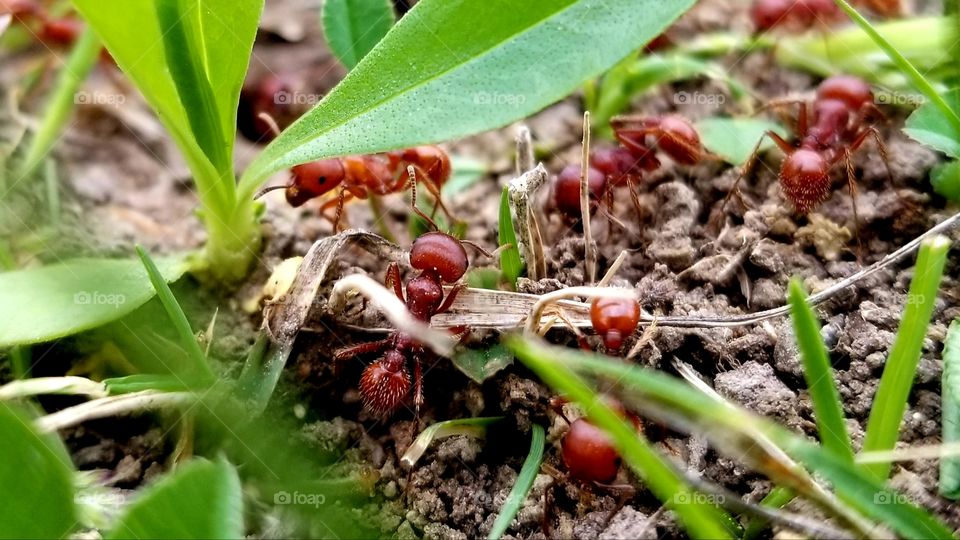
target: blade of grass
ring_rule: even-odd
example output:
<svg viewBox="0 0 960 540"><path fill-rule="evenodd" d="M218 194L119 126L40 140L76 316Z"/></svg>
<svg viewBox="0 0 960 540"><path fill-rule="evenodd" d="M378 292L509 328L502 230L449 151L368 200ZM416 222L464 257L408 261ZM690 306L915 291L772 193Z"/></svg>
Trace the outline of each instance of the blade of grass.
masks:
<svg viewBox="0 0 960 540"><path fill-rule="evenodd" d="M954 320L951 324L945 340L943 355L942 396L942 442L946 444L960 442L960 392L957 387L960 382L960 320ZM939 492L943 497L955 500L960 498L960 457L944 457L940 463Z"/></svg>
<svg viewBox="0 0 960 540"><path fill-rule="evenodd" d="M861 15L845 0L835 0L838 6L845 11L848 15L889 57L894 64L898 66L914 87L939 108L941 112L953 125L955 129L960 130L960 117L957 112L953 110L937 90L911 62L905 57Z"/></svg>
<svg viewBox="0 0 960 540"><path fill-rule="evenodd" d="M652 369L612 362L607 357L571 349L544 345L542 341L508 338L506 343L523 362L532 367L549 384L562 375L555 376L550 372L578 373L617 381L623 390L618 397L638 412L679 429L705 434L718 450L732 457L749 463L781 484L794 483L803 472L785 468L789 463L783 456L789 456L824 478L842 499L816 499L820 506L840 518L860 536L868 536L878 530L860 515L887 525L894 531L906 538L952 538L951 531L927 511L908 502L903 495L888 488L830 452L781 426L723 400L719 400L693 388L672 376ZM819 495L814 491L798 491L808 498ZM792 487L806 489L804 483Z"/></svg>
<svg viewBox="0 0 960 540"><path fill-rule="evenodd" d="M827 349L820 334L820 327L815 314L806 301L806 295L799 280L794 277L789 284L789 302L791 309L791 316L804 369L804 377L812 400L815 418L821 443L825 449L834 453L839 457L853 463L854 453L844 420L843 404L834 381L834 376Z"/></svg>
<svg viewBox="0 0 960 540"><path fill-rule="evenodd" d="M789 489L781 486L776 486L762 500L760 504L764 507L774 509L780 509L795 498L795 494ZM757 538L767 527L769 520L759 516L757 516L750 519L745 528L743 536L743 540L751 540Z"/></svg>
<svg viewBox="0 0 960 540"><path fill-rule="evenodd" d="M513 487L488 535L488 540L499 540L507 530L510 524L519 511L531 488L538 473L543 456L545 443L545 432L542 426L533 423L532 428L530 450Z"/></svg>
<svg viewBox="0 0 960 540"><path fill-rule="evenodd" d="M503 416L489 417L467 418L440 422L433 424L422 431L403 455L400 461L402 466L409 468L414 466L433 441L444 438L457 435L464 435L476 438L483 438L486 434L487 427L502 420Z"/></svg>
<svg viewBox="0 0 960 540"><path fill-rule="evenodd" d="M182 345L193 363L193 371L201 377L204 382L211 383L216 379L209 365L184 313L163 276L149 255L139 244L135 249L143 264L160 301L164 307L181 341Z"/></svg>
<svg viewBox="0 0 960 540"><path fill-rule="evenodd" d="M499 209L498 240L500 248L509 244L511 246L500 251L500 265L504 279L515 289L517 280L523 270L523 264L521 259L509 202L509 196L508 187L504 187L502 191Z"/></svg>
<svg viewBox="0 0 960 540"><path fill-rule="evenodd" d="M907 401L920 358L923 342L934 307L942 274L950 244L950 240L943 236L937 236L922 243L918 255L901 324L885 366L868 420L862 451L892 450L897 440ZM878 481L885 481L889 475L890 463L863 464L860 468Z"/></svg>
<svg viewBox="0 0 960 540"><path fill-rule="evenodd" d="M723 510L706 502L712 500L695 491L673 467L669 461L652 447L647 439L604 403L600 396L562 362L557 362L557 348L538 345L518 338L509 338L506 343L524 363L549 385L580 404L592 422L608 433L625 462L643 481L659 500L676 513L687 533L696 538L733 538L726 525L730 521Z"/></svg>
<svg viewBox="0 0 960 540"><path fill-rule="evenodd" d="M96 64L101 46L100 42L93 30L87 27L77 41L59 75L53 90L44 107L44 114L36 133L30 143L18 176L22 177L33 173L41 162L54 146L68 119L75 106L77 93L81 85Z"/></svg>

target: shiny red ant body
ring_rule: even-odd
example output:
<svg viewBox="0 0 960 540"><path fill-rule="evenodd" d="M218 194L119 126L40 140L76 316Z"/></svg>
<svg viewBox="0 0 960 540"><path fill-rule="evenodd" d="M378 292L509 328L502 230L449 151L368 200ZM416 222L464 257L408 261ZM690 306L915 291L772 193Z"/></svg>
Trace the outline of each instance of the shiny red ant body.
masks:
<svg viewBox="0 0 960 540"><path fill-rule="evenodd" d="M569 424L569 428L561 440L561 455L570 477L581 482L605 485L615 479L621 464L621 458L607 434L583 416L571 422L562 412L562 405L568 401L561 398L552 398L551 407ZM607 396L606 403L622 417L630 421L637 430L641 429L640 419L628 410L617 400Z"/></svg>
<svg viewBox="0 0 960 540"><path fill-rule="evenodd" d="M446 312L452 305L463 285L456 285L444 296L443 284L457 283L467 271L469 264L464 244L468 244L485 254L491 255L472 242L459 240L445 233L436 231L423 234L415 240L410 250L410 265L421 273L406 283L404 295L399 266L395 261L388 266L385 283L406 306L412 316L421 321L428 323L434 315ZM432 352L411 336L403 332L396 331L384 340L347 347L335 352L335 361L341 361L362 354L385 352L382 357L365 368L360 381L360 391L365 407L376 416L387 416L398 408L412 389L416 415L423 403L423 376L422 363ZM431 219L416 208L414 191L414 211L432 225Z"/></svg>
<svg viewBox="0 0 960 540"><path fill-rule="evenodd" d="M600 200L605 197L608 205L612 207L612 188L619 186L628 185L634 203L639 212L641 207L636 191L640 179L644 173L656 170L661 164L656 152L662 152L679 164L690 165L700 162L705 153L698 133L689 121L677 115L666 115L654 117L616 117L610 121L620 147L595 150L590 155L590 171L588 179L592 199ZM562 170L554 185L554 198L557 208L568 217L580 217L580 170L578 166L571 165Z"/></svg>
<svg viewBox="0 0 960 540"><path fill-rule="evenodd" d="M623 345L624 341L636 331L640 320L641 312L639 303L635 299L619 298L597 298L591 304L590 310L591 322L595 332L600 336L607 351L619 351Z"/></svg>
<svg viewBox="0 0 960 540"><path fill-rule="evenodd" d="M869 85L857 78L849 76L833 76L819 84L814 101L785 102L800 105L795 129L798 143L792 144L772 131L765 132L786 155L780 166L778 177L784 195L799 213L808 213L829 197L832 185L830 172L835 165L843 161L846 167L848 185L852 198L856 192L852 154L860 148L869 137L873 137L891 178L886 148L878 131L869 121L872 115L882 116L874 103L874 97ZM733 188L724 201L724 205L737 190L737 185L753 167L757 159L760 145L760 141L745 165ZM854 198L854 217L856 221L856 207Z"/></svg>
<svg viewBox="0 0 960 540"><path fill-rule="evenodd" d="M287 202L294 207L298 207L335 189L339 189L338 197L325 202L320 209L321 215L333 224L334 229L338 230L344 204L352 198L365 199L372 195L381 196L405 191L409 185L407 174L408 167L414 167L416 181L422 183L437 201L437 205L448 217L453 218L442 202L440 190L451 174L451 165L448 153L436 146L419 146L412 148L380 154L323 159L295 166L291 170L292 177L289 184L263 189L258 196L275 189L284 189ZM334 216L330 217L328 213L331 208L335 208Z"/></svg>

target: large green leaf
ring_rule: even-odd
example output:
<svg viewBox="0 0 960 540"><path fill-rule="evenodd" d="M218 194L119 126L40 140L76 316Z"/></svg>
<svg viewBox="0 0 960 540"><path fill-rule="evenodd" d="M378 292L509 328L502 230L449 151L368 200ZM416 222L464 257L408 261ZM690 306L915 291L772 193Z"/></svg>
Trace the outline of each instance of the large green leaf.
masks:
<svg viewBox="0 0 960 540"><path fill-rule="evenodd" d="M330 48L347 69L352 69L386 34L394 24L396 17L391 0L324 0L322 11L322 21L324 33Z"/></svg>
<svg viewBox="0 0 960 540"><path fill-rule="evenodd" d="M373 152L452 139L499 127L524 117L569 94L587 79L596 76L659 33L693 4L693 0L562 0L519 2L512 0L421 0L323 101L277 138L248 168L241 183L241 197L253 192L270 173L304 162L330 156Z"/></svg>
<svg viewBox="0 0 960 540"><path fill-rule="evenodd" d="M190 539L227 538L242 538L244 533L241 484L235 468L224 460L213 462L197 460L183 466L175 472L145 490L132 505L107 537L117 539L168 538Z"/></svg>
<svg viewBox="0 0 960 540"><path fill-rule="evenodd" d="M954 125L941 111L934 103L928 102L922 105L908 117L903 131L912 138L920 142L944 153L954 158L960 158L960 132ZM955 90L944 97L954 110L960 110L960 92Z"/></svg>
<svg viewBox="0 0 960 540"><path fill-rule="evenodd" d="M70 335L117 320L147 302L155 293L146 271L138 259L76 259L59 264L4 273L0 273L0 336L0 347L43 342ZM188 268L185 257L169 257L156 260L160 273L169 281L177 280Z"/></svg>
<svg viewBox="0 0 960 540"><path fill-rule="evenodd" d="M71 475L73 468L66 451L59 439L52 435L36 433L28 417L12 408L10 404L0 402L0 466L0 485L6 494L0 507L0 538L64 538L76 525L73 487Z"/></svg>
<svg viewBox="0 0 960 540"><path fill-rule="evenodd" d="M702 119L695 124L704 145L708 150L730 163L737 165L746 162L762 137L765 137L759 148L765 150L773 145L773 140L763 134L767 131L772 131L782 136L787 137L786 129L780 125L770 121L756 118L732 118L716 117Z"/></svg>
<svg viewBox="0 0 960 540"><path fill-rule="evenodd" d="M234 187L230 162L235 134L237 103L263 4L260 0L73 0L77 9L96 31L116 62L133 81L160 118L184 154L203 192L212 189L219 195L221 204L229 206Z"/></svg>

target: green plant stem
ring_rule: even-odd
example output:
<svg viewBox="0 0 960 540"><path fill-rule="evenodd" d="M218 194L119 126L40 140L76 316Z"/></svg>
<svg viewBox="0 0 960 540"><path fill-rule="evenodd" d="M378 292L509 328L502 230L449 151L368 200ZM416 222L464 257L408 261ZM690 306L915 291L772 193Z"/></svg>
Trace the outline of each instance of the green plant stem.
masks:
<svg viewBox="0 0 960 540"><path fill-rule="evenodd" d="M726 525L730 519L723 510L709 503L709 499L696 492L665 458L654 449L643 435L638 433L632 426L610 408L597 393L563 363L558 363L553 350L531 341L525 341L519 338L509 338L507 344L523 362L548 384L581 405L591 421L610 435L618 451L628 466L639 476L658 499L674 512L689 534L697 538L733 538Z"/></svg>
<svg viewBox="0 0 960 540"><path fill-rule="evenodd" d="M839 457L853 463L854 453L844 420L843 405L834 381L834 376L827 349L820 334L820 327L815 314L806 301L806 295L799 280L794 277L789 284L789 302L791 309L791 315L804 369L804 375L812 402L821 443L826 449L833 452Z"/></svg>
<svg viewBox="0 0 960 540"><path fill-rule="evenodd" d="M542 461L545 443L545 432L543 427L533 423L532 428L530 450L513 487L498 516L488 536L488 540L499 540L503 535L518 512L532 487Z"/></svg>
<svg viewBox="0 0 960 540"><path fill-rule="evenodd" d="M949 105L939 92L896 47L892 44L845 0L834 0L868 36L886 53L893 63L897 65L915 88L939 108L941 112L951 123L960 132L960 117ZM938 46L945 47L949 44L945 42Z"/></svg>
<svg viewBox="0 0 960 540"><path fill-rule="evenodd" d="M142 247L136 245L136 251L148 273L151 282L161 303L164 307L173 325L188 356L192 361L195 373L200 376L202 381L208 383L215 381L215 377L182 309L177 301L165 279L148 254Z"/></svg>
<svg viewBox="0 0 960 540"><path fill-rule="evenodd" d="M927 328L932 314L950 243L946 237L938 236L922 242L918 255L901 324L884 369L868 420L862 451L883 451L892 449L898 439L899 429L907 404L907 399L911 389ZM889 475L890 463L871 463L861 465L862 470L879 481L885 481Z"/></svg>
<svg viewBox="0 0 960 540"><path fill-rule="evenodd" d="M44 108L45 112L37 131L30 143L18 175L22 177L32 174L54 145L74 108L78 89L96 64L102 46L94 31L88 26L77 41L59 75L55 86Z"/></svg>
<svg viewBox="0 0 960 540"><path fill-rule="evenodd" d="M55 226L59 225L60 221L61 206L60 199L60 189L56 163L52 160L46 160L44 176L46 190L48 211L51 224Z"/></svg>
<svg viewBox="0 0 960 540"><path fill-rule="evenodd" d="M773 488L761 502L761 506L773 509L780 509L792 500L796 496L790 489L780 486ZM759 536L759 534L765 530L769 522L766 518L755 516L746 525L743 536L743 540L752 540Z"/></svg>
<svg viewBox="0 0 960 540"><path fill-rule="evenodd" d="M216 196L211 192L205 197L202 193L202 184L198 183L201 193L201 201L204 207L201 214L208 232L208 241L204 248L207 270L215 280L229 285L237 283L247 275L252 263L259 253L262 241L262 237L257 217L255 202L252 198L236 200L232 209L221 213L216 210L216 201L210 200Z"/></svg>

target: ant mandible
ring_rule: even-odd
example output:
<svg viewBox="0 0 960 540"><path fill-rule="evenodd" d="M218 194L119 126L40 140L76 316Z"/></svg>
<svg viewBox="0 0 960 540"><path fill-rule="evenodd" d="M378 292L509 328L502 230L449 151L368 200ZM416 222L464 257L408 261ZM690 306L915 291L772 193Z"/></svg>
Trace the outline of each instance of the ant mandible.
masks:
<svg viewBox="0 0 960 540"><path fill-rule="evenodd" d="M420 181L436 200L436 208L440 208L449 219L456 221L443 203L440 190L451 174L451 162L446 152L437 146L424 145L380 154L351 156L323 159L294 166L290 169L291 179L289 184L264 188L254 197L258 198L271 191L283 189L288 203L294 207L299 207L309 201L339 188L338 197L325 202L320 209L320 215L332 223L334 230L338 232L345 203L352 198L366 199L371 195L382 196L407 190L408 182L405 173L410 166L416 172L411 187ZM276 125L269 116L261 115L262 119ZM329 209L336 207L333 218L329 216Z"/></svg>
<svg viewBox="0 0 960 540"><path fill-rule="evenodd" d="M764 136L769 137L786 155L781 164L777 179L784 194L798 212L806 214L828 198L831 191L830 170L843 160L852 201L855 225L859 228L856 205L856 185L852 156L871 136L875 141L891 182L892 178L886 147L877 129L869 122L872 115L883 117L874 101L873 91L865 82L855 77L841 75L828 78L821 83L812 102L800 101L779 101L772 105L795 104L800 107L794 131L799 142L792 144L773 131L766 131ZM738 194L738 184L754 168L763 138L761 137L721 207L721 213L732 195Z"/></svg>
<svg viewBox="0 0 960 540"><path fill-rule="evenodd" d="M405 295L398 263L392 261L386 273L385 283L406 306L412 316L427 324L434 315L446 312L451 306L464 285L459 283L444 295L443 284L457 283L467 271L469 264L464 244L470 245L485 255L491 256L485 249L469 241L457 239L445 233L434 230L418 237L412 244L409 255L411 267L419 271L419 275L407 282ZM395 331L383 340L346 347L335 352L334 359L338 362L363 354L385 352L382 357L365 368L360 381L360 391L365 407L376 416L387 416L398 408L412 389L417 417L423 401L423 374L422 365L424 358L432 352L410 335L399 331ZM409 170L413 210L436 230L436 225L431 218L416 207L415 173L411 164ZM414 378L411 384L411 370Z"/></svg>
<svg viewBox="0 0 960 540"><path fill-rule="evenodd" d="M595 150L590 155L588 182L591 198L597 200L605 199L608 207L612 207L612 188L626 184L638 213L642 212L637 190L639 182L644 173L656 170L662 164L655 154L659 150L677 163L688 165L697 164L705 155L698 132L688 120L676 115L665 115L653 117L616 117L611 120L614 135L621 147ZM569 217L580 217L580 166L568 164L557 177L554 188L554 200L559 211Z"/></svg>

